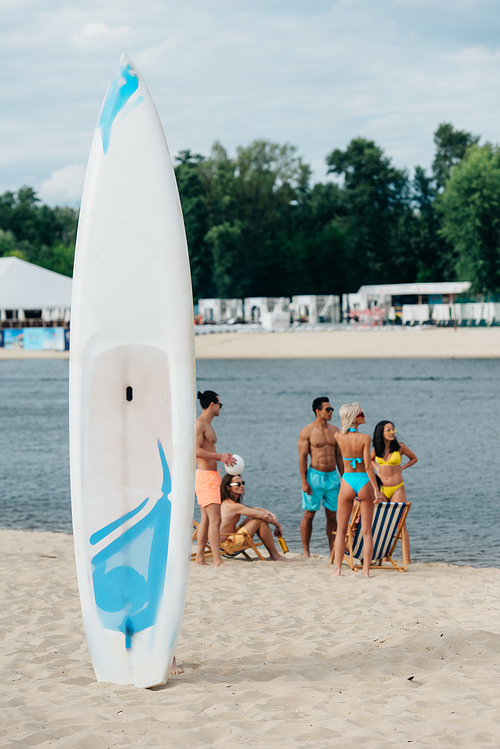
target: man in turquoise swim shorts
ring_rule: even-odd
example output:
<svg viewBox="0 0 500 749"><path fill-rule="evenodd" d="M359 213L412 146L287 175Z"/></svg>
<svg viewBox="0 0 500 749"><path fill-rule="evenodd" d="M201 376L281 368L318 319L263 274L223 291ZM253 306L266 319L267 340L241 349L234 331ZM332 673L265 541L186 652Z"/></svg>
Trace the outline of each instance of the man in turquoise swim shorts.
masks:
<svg viewBox="0 0 500 749"><path fill-rule="evenodd" d="M330 423L333 411L328 398L325 396L316 398L311 405L317 419L301 430L298 443L299 457L299 466L302 483L302 508L305 512L300 526L304 557L311 557L309 548L313 521L316 512L323 503L326 516L326 531L331 552L334 542L333 533L337 528L336 518L337 502L340 485L340 476L343 472L343 463L339 449L334 436L339 429ZM308 467L308 456L311 462Z"/></svg>

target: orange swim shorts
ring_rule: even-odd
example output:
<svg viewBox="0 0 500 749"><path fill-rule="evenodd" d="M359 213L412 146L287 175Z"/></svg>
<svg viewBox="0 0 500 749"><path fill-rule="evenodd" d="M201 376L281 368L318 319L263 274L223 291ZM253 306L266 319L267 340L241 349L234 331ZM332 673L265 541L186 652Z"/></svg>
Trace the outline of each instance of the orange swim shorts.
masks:
<svg viewBox="0 0 500 749"><path fill-rule="evenodd" d="M201 507L205 507L211 504L221 504L221 496L220 491L221 477L217 470L196 470L195 479L195 490L198 502Z"/></svg>

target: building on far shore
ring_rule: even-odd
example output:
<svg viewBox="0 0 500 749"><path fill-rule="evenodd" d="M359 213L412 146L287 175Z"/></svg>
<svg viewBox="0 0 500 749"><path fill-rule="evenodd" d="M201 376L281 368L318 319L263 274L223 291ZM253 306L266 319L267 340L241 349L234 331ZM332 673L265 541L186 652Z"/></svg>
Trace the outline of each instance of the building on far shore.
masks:
<svg viewBox="0 0 500 749"><path fill-rule="evenodd" d="M300 295L292 297L290 308L292 313L292 317L294 321L305 322L312 324L323 323L323 322L336 323L340 322L340 300L338 296L334 295Z"/></svg>
<svg viewBox="0 0 500 749"><path fill-rule="evenodd" d="M485 325L500 324L500 304L491 302L456 302L457 296L465 294L470 288L470 282L431 282L421 283L362 285L356 294L343 294L343 320L365 324L401 323L407 325L423 324L431 322L440 325Z"/></svg>
<svg viewBox="0 0 500 749"><path fill-rule="evenodd" d="M263 316L271 314L289 316L290 300L288 297L250 297L244 299L244 321L248 323L253 322L262 322Z"/></svg>
<svg viewBox="0 0 500 749"><path fill-rule="evenodd" d="M243 304L242 300L237 298L229 299L220 299L215 298L211 299L198 299L198 311L199 321L204 324L216 323L241 322L243 319Z"/></svg>
<svg viewBox="0 0 500 749"><path fill-rule="evenodd" d="M1 257L0 262L0 346L38 350L63 350L69 348L69 330L72 288L72 279L66 276L25 261L16 257Z"/></svg>
<svg viewBox="0 0 500 749"><path fill-rule="evenodd" d="M287 297L248 297L243 300L237 299L228 300L224 299L199 299L197 309L197 322L204 323L242 322L249 323L260 323L264 329L284 329L289 327L292 322L303 322L313 324L325 322L334 323L340 322L340 300L338 296L332 295L299 295L291 298Z"/></svg>
<svg viewBox="0 0 500 749"><path fill-rule="evenodd" d="M0 262L0 328L19 327L63 327L68 325L70 318L72 279L66 276L28 262L16 257L1 257Z"/></svg>

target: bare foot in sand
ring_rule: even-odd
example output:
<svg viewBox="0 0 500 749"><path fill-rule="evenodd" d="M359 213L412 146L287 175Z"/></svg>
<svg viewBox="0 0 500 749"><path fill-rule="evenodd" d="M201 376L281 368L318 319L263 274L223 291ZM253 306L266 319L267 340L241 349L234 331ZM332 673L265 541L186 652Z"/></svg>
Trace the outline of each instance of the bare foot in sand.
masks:
<svg viewBox="0 0 500 749"><path fill-rule="evenodd" d="M335 577L337 576L341 576L341 571L339 570L334 571L331 575L331 576Z"/></svg>
<svg viewBox="0 0 500 749"><path fill-rule="evenodd" d="M275 557L268 557L267 561L289 562L290 560L283 556L284 555L277 554L277 556Z"/></svg>
<svg viewBox="0 0 500 749"><path fill-rule="evenodd" d="M216 562L214 562L214 567L218 569L222 568L226 568L228 566L223 562L221 561L220 563Z"/></svg>
<svg viewBox="0 0 500 749"><path fill-rule="evenodd" d="M302 556L305 558L310 558L311 556L309 551L303 551Z"/></svg>
<svg viewBox="0 0 500 749"><path fill-rule="evenodd" d="M204 557L200 558L201 559L195 558L195 559L194 563L201 566L208 566L208 565Z"/></svg>
<svg viewBox="0 0 500 749"><path fill-rule="evenodd" d="M185 672L183 670L176 662L176 659L174 655L174 657L170 668L169 675L173 676L174 675L179 675Z"/></svg>

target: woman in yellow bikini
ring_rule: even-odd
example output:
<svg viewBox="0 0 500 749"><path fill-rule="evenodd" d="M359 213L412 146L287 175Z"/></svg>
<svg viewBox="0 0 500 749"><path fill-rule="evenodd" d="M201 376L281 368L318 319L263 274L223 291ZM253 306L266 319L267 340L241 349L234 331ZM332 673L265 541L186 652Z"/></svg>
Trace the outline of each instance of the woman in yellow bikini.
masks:
<svg viewBox="0 0 500 749"><path fill-rule="evenodd" d="M388 501L395 502L406 502L407 498L404 483L402 479L402 471L415 464L418 458L408 447L396 439L396 431L392 422L384 420L376 425L373 436L373 448L371 455L372 464L381 482L381 490ZM408 553L407 563L411 563L410 554L410 542L406 527L404 531ZM402 459L405 455L409 460L403 466Z"/></svg>

